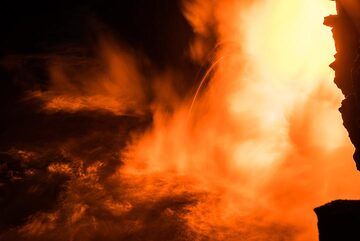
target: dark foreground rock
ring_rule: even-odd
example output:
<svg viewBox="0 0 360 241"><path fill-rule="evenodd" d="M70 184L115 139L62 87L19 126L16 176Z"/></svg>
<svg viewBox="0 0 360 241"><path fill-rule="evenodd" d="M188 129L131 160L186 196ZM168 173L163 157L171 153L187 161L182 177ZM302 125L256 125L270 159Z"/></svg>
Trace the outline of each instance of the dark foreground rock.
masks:
<svg viewBox="0 0 360 241"><path fill-rule="evenodd" d="M314 209L318 217L319 241L360 241L360 201L338 200L339 201L334 201L321 207Z"/></svg>

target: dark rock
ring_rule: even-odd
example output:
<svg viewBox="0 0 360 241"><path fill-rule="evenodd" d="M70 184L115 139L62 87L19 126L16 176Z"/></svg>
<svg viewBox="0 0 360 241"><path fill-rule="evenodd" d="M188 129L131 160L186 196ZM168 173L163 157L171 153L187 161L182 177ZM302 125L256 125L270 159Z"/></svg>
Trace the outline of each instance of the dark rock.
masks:
<svg viewBox="0 0 360 241"><path fill-rule="evenodd" d="M343 123L349 134L349 136L356 149L354 154L354 158L358 170L360 170L360 53L359 35L357 27L358 25L357 21L354 17L353 9L348 9L342 5L342 1L337 1L337 15L332 15L325 18L324 24L332 28L333 35L337 52L335 62L329 66L335 70L335 83L341 90L345 97L342 103L340 110L343 119ZM315 209L318 219L319 241L356 241L360 240L360 201L338 200Z"/></svg>
<svg viewBox="0 0 360 241"><path fill-rule="evenodd" d="M360 223L360 201L338 200L325 205L321 207L314 209L318 217L319 239L321 241L356 241L360 240L360 229L359 231Z"/></svg>
<svg viewBox="0 0 360 241"><path fill-rule="evenodd" d="M325 18L324 24L333 28L332 29L333 35L337 52L335 56L336 60L329 66L335 70L335 83L341 90L345 97L345 98L340 109L344 123L344 125L348 132L350 138L356 149L354 156L358 169L360 169L360 156L357 151L360 146L360 74L359 37L356 25L344 7L337 1L337 7L338 15L331 15Z"/></svg>

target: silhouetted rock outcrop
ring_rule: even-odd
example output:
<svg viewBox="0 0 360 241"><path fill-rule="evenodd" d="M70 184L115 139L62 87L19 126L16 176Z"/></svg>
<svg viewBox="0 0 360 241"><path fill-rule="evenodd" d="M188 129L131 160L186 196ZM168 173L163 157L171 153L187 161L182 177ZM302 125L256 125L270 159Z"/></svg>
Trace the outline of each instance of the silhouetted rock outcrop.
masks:
<svg viewBox="0 0 360 241"><path fill-rule="evenodd" d="M360 146L360 72L359 39L357 30L354 22L345 9L344 9L338 1L337 6L338 15L332 15L326 18L324 23L332 28L333 35L335 40L335 44L337 52L335 56L336 60L329 66L335 70L335 82L344 94L345 98L340 109L343 119L345 128L348 130L350 138L356 149L354 156L358 169L360 169L360 154L359 152Z"/></svg>
<svg viewBox="0 0 360 241"><path fill-rule="evenodd" d="M319 231L320 241L360 241L360 231L359 227L360 221L360 201L352 201L338 200L325 205L321 207L315 209L315 211L318 216L318 225Z"/></svg>
<svg viewBox="0 0 360 241"><path fill-rule="evenodd" d="M335 70L335 83L341 90L345 97L340 108L345 128L347 129L350 138L356 149L354 154L354 158L358 170L360 170L360 54L360 48L358 31L356 25L353 13L348 11L341 3L343 1L337 1L337 15L332 15L326 18L324 24L332 28L334 38L337 52L335 56L336 60L329 66ZM360 241L360 201L338 200L315 209L318 219L319 241Z"/></svg>

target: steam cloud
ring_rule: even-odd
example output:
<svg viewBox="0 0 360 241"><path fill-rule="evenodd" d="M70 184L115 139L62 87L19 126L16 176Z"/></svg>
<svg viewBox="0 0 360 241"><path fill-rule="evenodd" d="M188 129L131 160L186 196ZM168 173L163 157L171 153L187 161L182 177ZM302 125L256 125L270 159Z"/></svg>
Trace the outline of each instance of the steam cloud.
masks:
<svg viewBox="0 0 360 241"><path fill-rule="evenodd" d="M359 181L351 162L352 149L342 125L337 109L342 98L332 81L333 75L328 67L334 51L330 33L322 24L322 18L330 13L332 8L327 1L243 1L229 0L223 1L197 0L182 2L182 12L193 28L194 37L189 44L187 55L192 61L207 67L199 88L187 89L186 94L179 90L178 83L183 79L176 69L156 69L151 60L142 53L107 36L101 36L96 49L97 55L93 58L70 55L55 55L47 58L48 72L51 80L47 87L29 91L26 100L34 104L44 120L28 124L36 126L49 122L54 132L37 134L38 141L30 145L15 142L2 154L1 187L12 201L2 211L10 225L2 224L1 240L242 240L249 241L316 240L316 218L311 209L332 199L358 197L359 191L352 184ZM18 207L23 209L13 217L11 210ZM58 124L51 122L59 117L64 120Z"/></svg>

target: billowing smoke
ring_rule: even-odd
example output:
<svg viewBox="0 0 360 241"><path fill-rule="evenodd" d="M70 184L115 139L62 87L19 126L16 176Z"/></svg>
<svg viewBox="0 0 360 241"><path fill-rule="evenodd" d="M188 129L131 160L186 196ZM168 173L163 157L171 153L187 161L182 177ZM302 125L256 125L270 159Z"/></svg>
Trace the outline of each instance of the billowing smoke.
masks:
<svg viewBox="0 0 360 241"><path fill-rule="evenodd" d="M198 0L182 2L182 11L194 30L194 38L189 43L187 54L192 61L207 68L199 76L196 87L184 94L178 90L181 77L174 68L157 69L144 54L103 35L97 46L97 56L92 59L57 55L48 58L48 73L51 80L47 87L30 91L25 99L40 103L39 111L50 116L60 115L67 117L56 128L72 134L56 136L47 143L35 143L31 150L17 146L2 154L5 161L0 170L7 175L2 185L9 189L8 195L15 195L11 188L12 183L18 180L26 180L19 192L36 193L45 203L36 203L30 198L13 205L48 205L36 212L23 211L21 224L9 227L2 233L1 240L242 240L250 241L317 240L316 218L312 208L337 198L356 198L360 194L354 184L359 181L351 162L352 147L344 130L338 108L343 97L332 82L333 74L328 66L332 61L334 49L330 30L322 26L323 17L334 11L334 6L326 0L289 1L285 0L249 1L226 0L222 1ZM66 125L70 118L76 118L77 128ZM13 162L19 163L17 171L9 171Z"/></svg>

